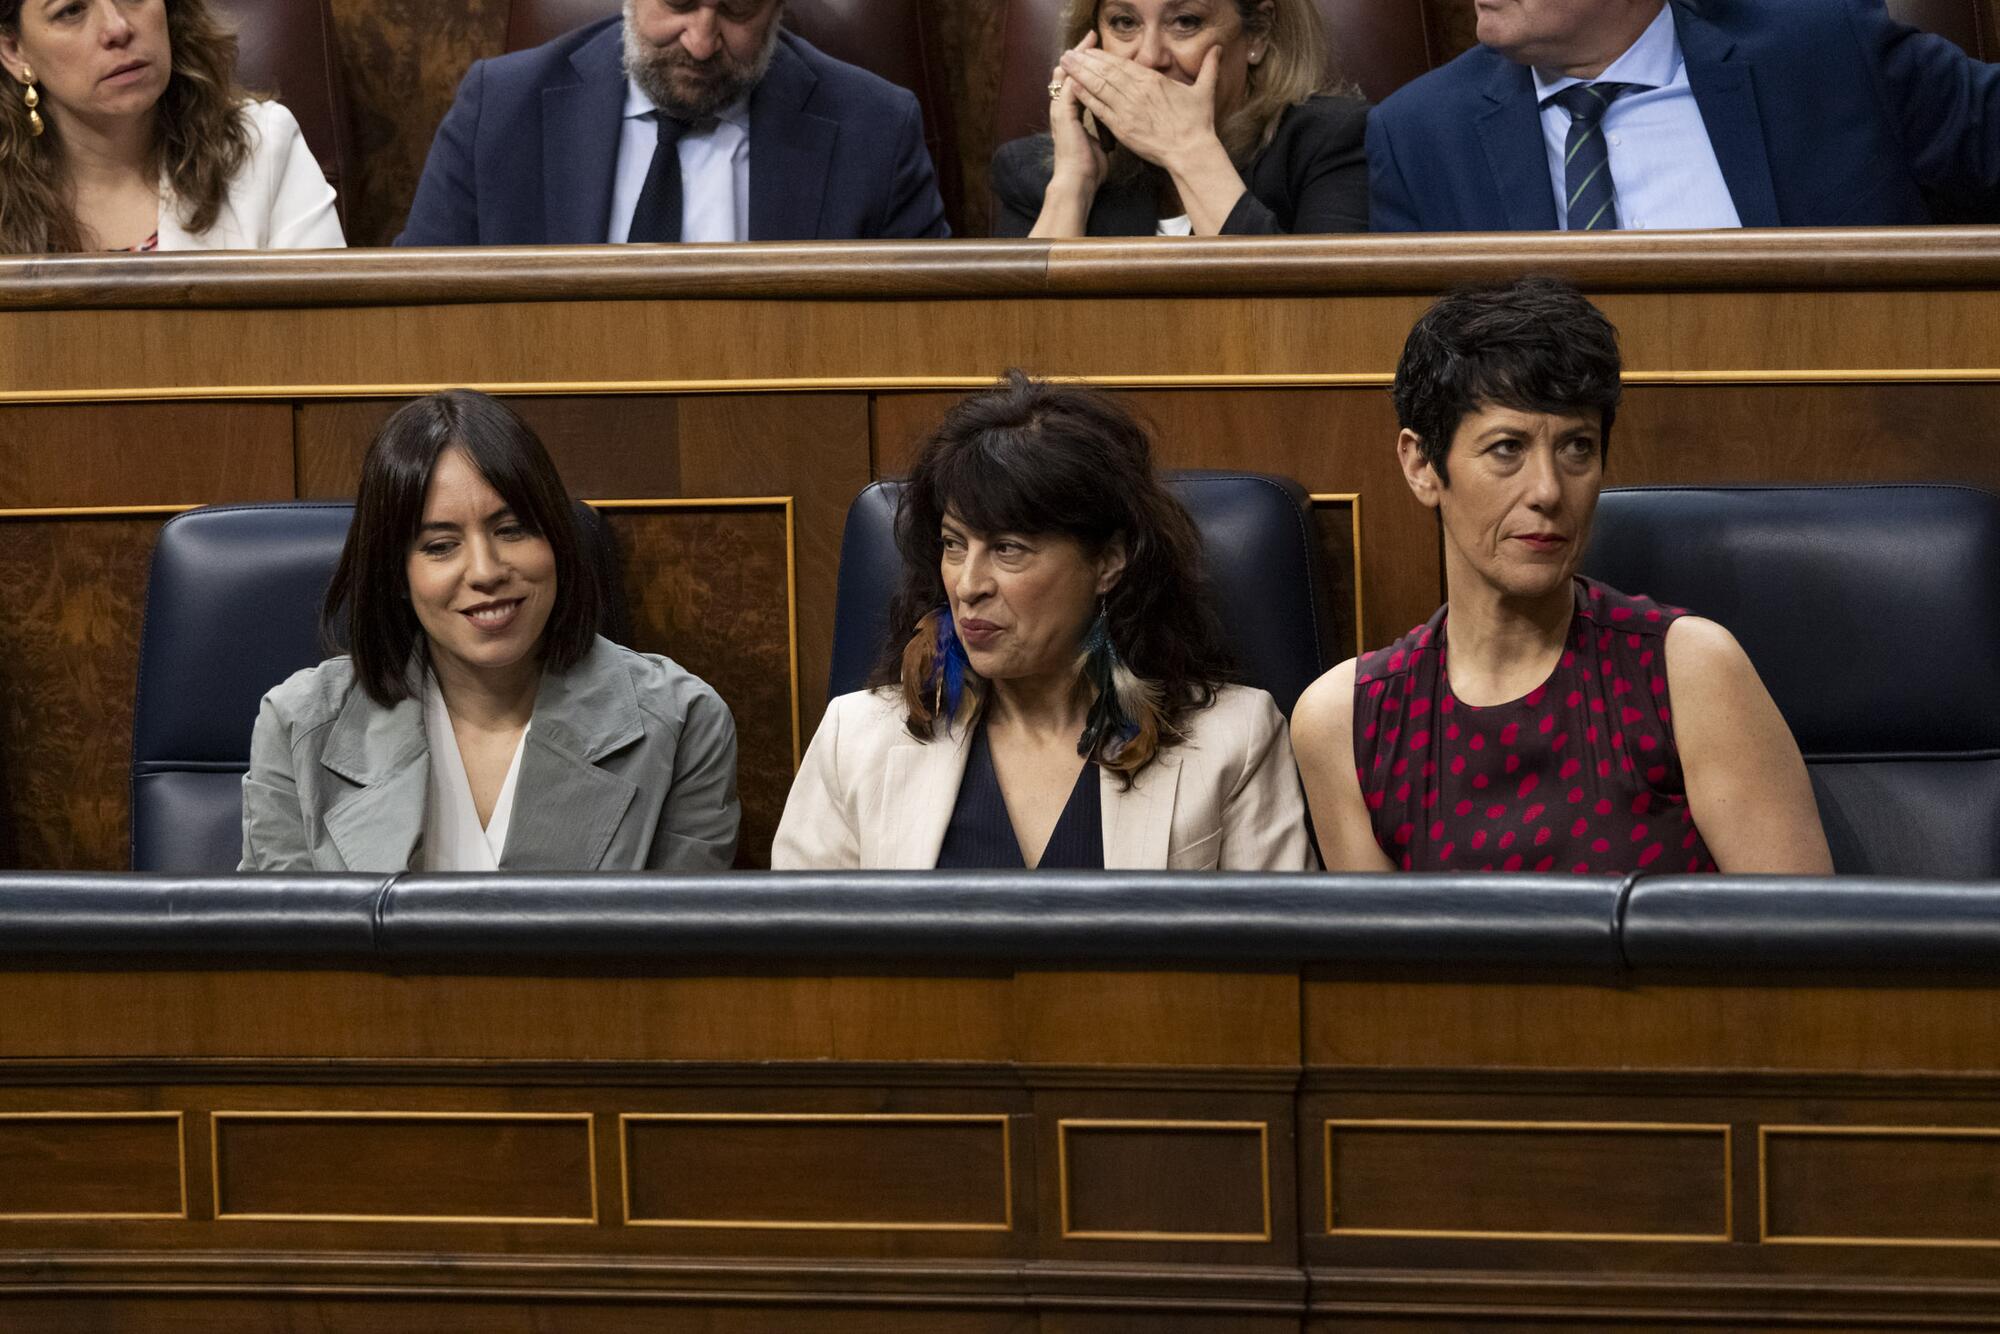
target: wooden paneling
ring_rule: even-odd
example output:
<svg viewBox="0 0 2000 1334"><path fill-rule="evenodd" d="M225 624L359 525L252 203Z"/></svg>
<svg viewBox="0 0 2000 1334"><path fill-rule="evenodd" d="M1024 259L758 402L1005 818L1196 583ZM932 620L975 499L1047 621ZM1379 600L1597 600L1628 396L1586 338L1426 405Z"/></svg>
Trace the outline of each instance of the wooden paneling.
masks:
<svg viewBox="0 0 2000 1334"><path fill-rule="evenodd" d="M150 1113L58 1114L0 1114L0 1226L40 1220L123 1219L167 1219L184 1217L187 1210L181 1116L171 1112Z"/></svg>
<svg viewBox="0 0 2000 1334"><path fill-rule="evenodd" d="M1260 1122L1073 1119L1057 1123L1061 1231L1066 1240L1263 1243L1272 1239L1272 1195L1268 1124Z"/></svg>
<svg viewBox="0 0 2000 1334"><path fill-rule="evenodd" d="M1326 1230L1332 1234L1723 1242L1730 1239L1730 1136L1725 1126L1389 1121L1330 1121L1326 1123Z"/></svg>
<svg viewBox="0 0 2000 1334"><path fill-rule="evenodd" d="M590 1117L370 1113L282 1114L218 1112L213 1115L216 1218L335 1222L496 1223L593 1223L597 1218Z"/></svg>
<svg viewBox="0 0 2000 1334"><path fill-rule="evenodd" d="M289 498L293 491L290 411L286 404L126 404L0 406L0 509L144 505L186 505L227 501Z"/></svg>
<svg viewBox="0 0 2000 1334"><path fill-rule="evenodd" d="M1006 1231L1012 1227L1009 1131L1006 1116L812 1115L684 1114L622 1117L628 1223L654 1226L825 1230Z"/></svg>
<svg viewBox="0 0 2000 1334"><path fill-rule="evenodd" d="M7 663L0 701L0 864L16 867L116 870L128 865L131 727L147 563L162 519L89 518L72 520L0 520L0 653Z"/></svg>
<svg viewBox="0 0 2000 1334"><path fill-rule="evenodd" d="M1761 1142L1762 1234L1765 1240L1818 1245L1969 1245L2000 1248L2000 1129L1764 1127Z"/></svg>

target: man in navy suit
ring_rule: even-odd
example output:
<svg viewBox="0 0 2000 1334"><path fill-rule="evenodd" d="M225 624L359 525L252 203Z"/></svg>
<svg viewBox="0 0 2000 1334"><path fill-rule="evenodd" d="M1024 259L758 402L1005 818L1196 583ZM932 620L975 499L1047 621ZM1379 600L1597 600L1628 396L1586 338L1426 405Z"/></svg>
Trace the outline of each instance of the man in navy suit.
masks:
<svg viewBox="0 0 2000 1334"><path fill-rule="evenodd" d="M1975 61L1949 41L1890 19L1883 0L1477 0L1479 47L1401 89L1373 112L1368 133L1372 227L1381 231L1569 230L1922 224L1939 216L2000 221L2000 67Z"/></svg>
<svg viewBox="0 0 2000 1334"><path fill-rule="evenodd" d="M625 0L623 17L592 24L534 49L475 63L437 134L399 245L579 244L632 241L756 241L946 236L948 229L914 94L825 55L779 26L782 0Z"/></svg>

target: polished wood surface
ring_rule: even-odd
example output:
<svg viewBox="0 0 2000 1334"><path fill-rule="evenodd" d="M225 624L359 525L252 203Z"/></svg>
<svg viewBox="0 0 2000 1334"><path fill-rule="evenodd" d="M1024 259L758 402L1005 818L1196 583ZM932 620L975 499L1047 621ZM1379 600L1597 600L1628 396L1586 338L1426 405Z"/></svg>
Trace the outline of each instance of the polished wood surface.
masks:
<svg viewBox="0 0 2000 1334"><path fill-rule="evenodd" d="M1993 1328L2000 1306L1993 1193L2000 1180L2000 1065L1993 989L1770 977L1435 980L1427 971L992 966L635 968L330 970L109 967L21 961L0 978L0 1319L11 1332L308 1326L335 1334L431 1329L837 1330L858 1311L867 1330L1286 1330Z"/></svg>
<svg viewBox="0 0 2000 1334"><path fill-rule="evenodd" d="M0 453L12 451L1 511L38 511L1 527L13 576L0 600L0 634L17 688L0 714L0 859L17 867L117 867L126 857L124 761L146 549L161 507L230 500L350 494L368 438L396 402L432 388L466 383L508 396L545 437L574 490L592 500L678 505L615 507L638 646L682 659L722 687L743 734L747 864L761 864L789 783L790 763L823 709L841 526L847 502L872 478L897 473L952 399L1011 366L1108 386L1152 422L1164 465L1257 469L1294 476L1316 495L1344 651L1385 642L1430 615L1442 593L1435 523L1408 496L1393 461L1388 383L1408 327L1440 287L1537 271L1567 274L1621 327L1630 391L1612 442L1611 483L1918 480L2000 484L2000 231L1933 229L1603 237L1250 238L1209 242L812 245L0 261ZM137 506L148 513L95 518L83 508Z"/></svg>

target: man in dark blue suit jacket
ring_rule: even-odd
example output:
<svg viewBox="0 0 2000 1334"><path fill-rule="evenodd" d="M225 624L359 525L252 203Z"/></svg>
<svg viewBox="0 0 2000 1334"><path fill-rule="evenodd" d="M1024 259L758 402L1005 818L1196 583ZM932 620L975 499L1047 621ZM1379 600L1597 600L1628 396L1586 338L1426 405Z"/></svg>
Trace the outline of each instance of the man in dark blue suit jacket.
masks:
<svg viewBox="0 0 2000 1334"><path fill-rule="evenodd" d="M399 245L540 245L601 243L608 239L628 87L623 57L624 19L611 19L584 27L537 48L478 62L468 72L435 140ZM749 93L748 241L944 236L949 233L914 94L821 53L789 31L776 33L767 69Z"/></svg>
<svg viewBox="0 0 2000 1334"><path fill-rule="evenodd" d="M1892 21L1881 0L1670 0L1674 29L1715 164L1742 226L1910 225L1933 221L1935 205L1963 217L2000 220L2000 66L1981 64L1944 39ZM1381 231L1551 230L1561 225L1536 80L1561 63L1559 42L1507 50L1483 45L1399 90L1372 113L1368 137L1372 227ZM1481 40L1510 41L1526 24L1555 15L1582 35L1589 24L1659 12L1645 0L1481 0Z"/></svg>

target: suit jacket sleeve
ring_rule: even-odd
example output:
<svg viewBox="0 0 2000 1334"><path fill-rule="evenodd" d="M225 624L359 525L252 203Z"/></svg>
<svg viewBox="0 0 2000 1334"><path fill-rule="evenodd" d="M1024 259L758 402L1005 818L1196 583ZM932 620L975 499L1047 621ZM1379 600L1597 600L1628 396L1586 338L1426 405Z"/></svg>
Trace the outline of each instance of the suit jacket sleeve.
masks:
<svg viewBox="0 0 2000 1334"><path fill-rule="evenodd" d="M826 870L859 869L860 851L849 792L840 771L842 700L837 698L828 710L809 747L790 793L777 831L772 854L772 870Z"/></svg>
<svg viewBox="0 0 2000 1334"><path fill-rule="evenodd" d="M1378 232L1406 232L1425 230L1419 220L1390 135L1389 120L1378 106L1369 116L1366 134L1370 230Z"/></svg>
<svg viewBox="0 0 2000 1334"><path fill-rule="evenodd" d="M1909 28L1891 19L1880 0L1843 0L1848 18L1876 73L1876 90L1909 155L1913 175L1922 185L1972 207L1984 220L2000 220L2000 66L1975 60L1946 38Z"/></svg>
<svg viewBox="0 0 2000 1334"><path fill-rule="evenodd" d="M1225 806L1217 870L1296 871L1315 869L1306 827L1306 808L1284 718L1271 699L1262 697L1263 708L1254 726L1244 729L1245 756L1241 775Z"/></svg>
<svg viewBox="0 0 2000 1334"><path fill-rule="evenodd" d="M475 62L462 81L453 104L438 128L403 232L394 240L397 246L469 246L479 244L475 160L474 154L483 88L484 62Z"/></svg>
<svg viewBox="0 0 2000 1334"><path fill-rule="evenodd" d="M1047 155L1045 136L1030 136L1003 144L994 154L988 176L994 204L990 232L997 238L1020 238L1029 236L1041 212L1050 172L1043 162Z"/></svg>
<svg viewBox="0 0 2000 1334"><path fill-rule="evenodd" d="M335 207L336 198L290 111L277 103L267 103L259 120L260 152L270 155L274 171L269 202L266 249L344 249L345 241Z"/></svg>
<svg viewBox="0 0 2000 1334"><path fill-rule="evenodd" d="M1271 144L1250 171L1251 183L1223 225L1223 235L1352 233L1366 231L1369 225L1369 175L1365 139L1366 108L1357 98L1320 97L1289 111ZM1264 200L1279 197L1289 206L1289 217L1282 217Z"/></svg>
<svg viewBox="0 0 2000 1334"><path fill-rule="evenodd" d="M925 142L921 109L914 95L906 93L904 114L897 132L898 149L887 209L879 236L885 238L949 238L950 229L946 221L934 165Z"/></svg>
<svg viewBox="0 0 2000 1334"><path fill-rule="evenodd" d="M737 740L732 714L712 688L696 681L689 696L675 750L674 767L664 807L646 863L647 869L675 871L725 871L733 866L738 843L740 808L737 795Z"/></svg>
<svg viewBox="0 0 2000 1334"><path fill-rule="evenodd" d="M291 723L268 693L262 701L251 743L249 768L242 782L242 850L238 870L250 872L310 871L314 868L295 779Z"/></svg>

